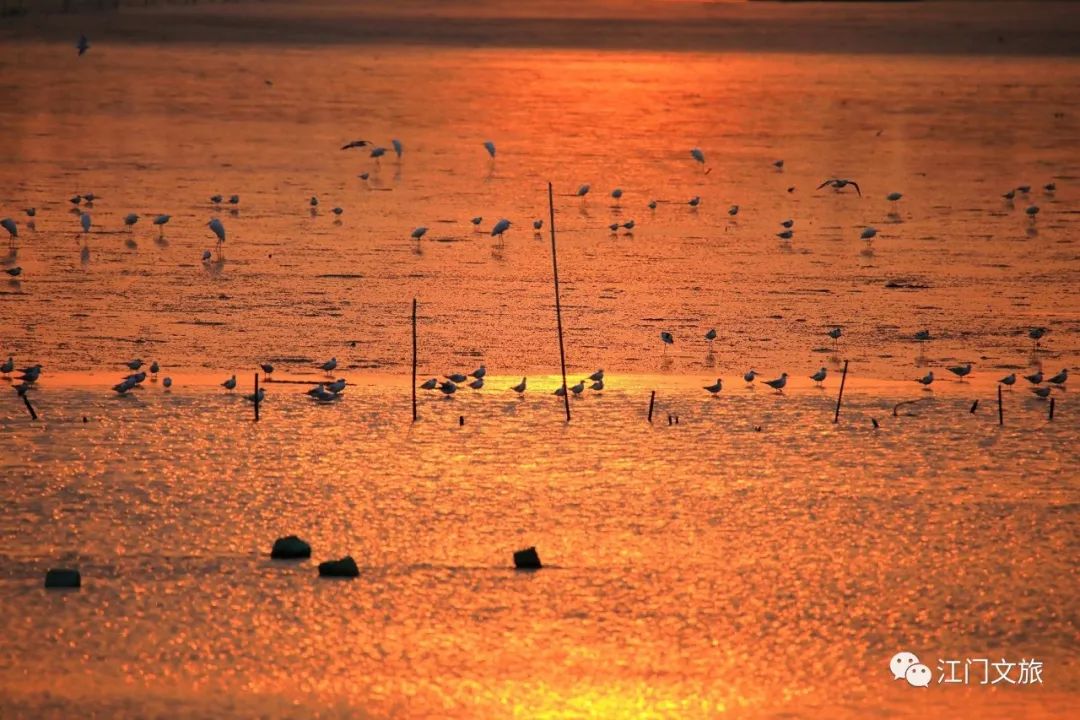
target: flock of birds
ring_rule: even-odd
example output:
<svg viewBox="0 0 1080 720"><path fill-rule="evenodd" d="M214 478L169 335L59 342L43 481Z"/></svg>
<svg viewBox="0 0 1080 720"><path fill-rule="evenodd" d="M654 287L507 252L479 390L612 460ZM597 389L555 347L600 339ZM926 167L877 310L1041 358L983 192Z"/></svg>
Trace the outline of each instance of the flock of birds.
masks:
<svg viewBox="0 0 1080 720"><path fill-rule="evenodd" d="M486 368L482 365L468 375L457 373L446 375L442 382L433 377L419 386L425 390L437 390L449 398L464 384L476 392L485 387ZM69 198L84 236L92 231L93 221L90 211L100 197L91 192ZM1035 386L1032 391L1040 398L1049 397L1052 386L1063 386L1069 377L1066 369L1046 379L1041 370L1023 377ZM148 379L141 358L125 364L132 372L111 388L119 395L126 395ZM588 388L596 393L604 390L604 373L602 369L571 386L558 387L553 394L580 396ZM340 378L314 386L307 394L320 403L339 399L347 381ZM340 146L343 151L365 149L376 163L388 153L387 148L358 138ZM832 188L836 193L851 188L862 198L860 183L852 179L832 177L823 181L816 189ZM42 371L41 364L20 369L18 391L23 394L36 383ZM213 216L205 225L216 239L216 250L220 259L227 234L223 221ZM18 225L11 217L3 217L0 226L8 232L11 255L17 251ZM780 221L777 237L786 242L793 239L795 220L788 218ZM501 218L491 226L490 235L501 240L514 224L508 219ZM790 375L783 371L777 378L759 381L782 394ZM1032 186L1020 185L1001 195L1010 205L1018 196L1028 197ZM225 203L235 207L241 202L239 195L224 196L219 194L208 199L217 208ZM162 238L172 216L168 214L154 214L151 220ZM622 229L631 234L637 223L630 219L608 225L613 234ZM946 368L962 381L972 372L972 363ZM689 151L690 157L709 173L704 151L696 146ZM822 367L808 378L821 388L828 375L827 368ZM869 225L861 230L859 238L871 244L879 231ZM592 190L591 184L584 183L572 195L584 203ZM124 227L131 229L143 218L138 213L132 212L123 217ZM703 389L716 397L723 389L722 377ZM400 161L405 145L397 138L390 140L390 146ZM493 163L497 153L495 143L487 139L482 146ZM660 331L664 351L676 341L671 331ZM427 226L418 226L409 234L413 240L420 241L428 231ZM928 390L936 378L931 371L916 380ZM1048 329L1040 327L1030 329L1029 336L1037 344ZM88 39L81 35L76 46L81 56L91 47ZM14 360L10 356L0 369L5 377L15 370ZM329 374L337 367L336 357L317 367ZM25 208L29 228L33 230L37 208ZM265 389L261 388L245 398L258 403L265 398ZM526 393L528 379L524 378L510 389L519 394ZM15 265L4 270L12 279L22 275L22 267ZM751 368L742 378L751 387L759 374ZM904 197L901 192L890 192L884 198L895 205ZM1038 205L1029 204L1024 211L1033 221L1039 212ZM236 388L237 382L234 375L220 384L230 392ZM1014 386L1017 376L1011 373L998 381L1005 386ZM695 195L685 202L693 210L700 206L703 198ZM827 333L834 343L843 335L841 327L835 327ZM622 200L623 190L617 187L609 192L615 204ZM149 366L149 379L156 380L160 368L156 361ZM915 340L925 342L931 339L929 331L923 330L914 335ZM740 206L733 203L726 212L733 218L739 214ZM1049 196L1055 192L1057 184L1050 182L1042 187ZM543 219L534 219L531 226L538 233L544 225ZM711 344L718 335L712 328L703 337ZM483 216L475 216L469 221L476 229L483 223ZM261 368L267 378L273 373L273 365L263 364ZM308 200L313 212L320 202L315 195ZM784 169L783 159L771 163L779 172ZM648 208L654 211L662 200L648 201ZM208 249L203 252L202 260L207 263L213 257ZM161 383L167 389L172 386L172 379L166 376ZM338 217L344 212L340 206L331 210ZM358 176L366 181L370 174L366 172Z"/></svg>

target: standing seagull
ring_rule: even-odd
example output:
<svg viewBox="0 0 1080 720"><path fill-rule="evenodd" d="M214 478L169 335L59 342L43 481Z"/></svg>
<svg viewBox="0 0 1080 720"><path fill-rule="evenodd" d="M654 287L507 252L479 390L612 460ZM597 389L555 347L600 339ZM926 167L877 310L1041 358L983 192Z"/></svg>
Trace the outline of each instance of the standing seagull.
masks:
<svg viewBox="0 0 1080 720"><path fill-rule="evenodd" d="M877 234L877 229L873 227L867 227L862 231L860 235L860 239L871 242Z"/></svg>
<svg viewBox="0 0 1080 720"><path fill-rule="evenodd" d="M743 378L746 383L752 388L752 384L757 376L758 374L755 370L751 369L744 374Z"/></svg>
<svg viewBox="0 0 1080 720"><path fill-rule="evenodd" d="M902 193L896 192L890 192L886 197L887 200L893 203L897 202L903 197Z"/></svg>
<svg viewBox="0 0 1080 720"><path fill-rule="evenodd" d="M91 226L91 216L87 213L84 212L80 214L80 223L84 233L89 233Z"/></svg>
<svg viewBox="0 0 1080 720"><path fill-rule="evenodd" d="M916 381L923 385L925 389L929 389L929 387L934 381L934 375L933 371L929 371L926 375L921 378L917 379Z"/></svg>
<svg viewBox="0 0 1080 720"><path fill-rule="evenodd" d="M716 338L717 334L715 328L708 330L704 337L711 345Z"/></svg>
<svg viewBox="0 0 1080 720"><path fill-rule="evenodd" d="M1062 369L1059 373L1047 379L1047 382L1057 385L1062 385L1066 382L1068 377L1068 373L1067 369Z"/></svg>
<svg viewBox="0 0 1080 720"><path fill-rule="evenodd" d="M704 386L704 389L714 396L717 396L722 389L722 379L717 377L716 383L712 385L708 386Z"/></svg>
<svg viewBox="0 0 1080 720"><path fill-rule="evenodd" d="M581 198L582 198L583 203L586 196L590 190L590 185L586 183L579 186L576 195Z"/></svg>
<svg viewBox="0 0 1080 720"><path fill-rule="evenodd" d="M701 200L700 196L694 196L688 201L688 205L694 208L699 207Z"/></svg>
<svg viewBox="0 0 1080 720"><path fill-rule="evenodd" d="M729 216L734 217L738 214L739 210L739 205L736 204L731 206L728 210Z"/></svg>
<svg viewBox="0 0 1080 720"><path fill-rule="evenodd" d="M1037 385L1043 382L1044 375L1041 369L1035 373L1028 375L1024 376L1024 378L1033 384Z"/></svg>
<svg viewBox="0 0 1080 720"><path fill-rule="evenodd" d="M842 334L842 329L837 326L828 332L828 336L834 340L834 347Z"/></svg>
<svg viewBox="0 0 1080 720"><path fill-rule="evenodd" d="M9 375L14 369L15 363L14 365L13 357L9 356L8 360L0 366L0 373L5 375Z"/></svg>
<svg viewBox="0 0 1080 720"><path fill-rule="evenodd" d="M137 223L139 217L137 213L131 213L124 217L124 222L125 226L130 227Z"/></svg>
<svg viewBox="0 0 1080 720"><path fill-rule="evenodd" d="M329 375L337 366L337 362L336 357L332 357L330 360L324 363L319 368L323 370Z"/></svg>
<svg viewBox="0 0 1080 720"><path fill-rule="evenodd" d="M1017 378L1015 373L1012 373L1000 379L999 382L1000 383L1007 386L1011 386L1015 384Z"/></svg>
<svg viewBox="0 0 1080 720"><path fill-rule="evenodd" d="M260 365L260 366L263 371L265 376L271 375L274 371L274 366L268 363L264 363Z"/></svg>
<svg viewBox="0 0 1080 720"><path fill-rule="evenodd" d="M510 389L519 394L523 394L526 390L527 385L525 376L523 377L521 382L516 385L511 387Z"/></svg>
<svg viewBox="0 0 1080 720"><path fill-rule="evenodd" d="M153 224L159 227L159 237L163 237L164 233L164 226L171 220L171 215L165 214L160 214L162 215L157 215L153 221Z"/></svg>
<svg viewBox="0 0 1080 720"><path fill-rule="evenodd" d="M1042 399L1046 398L1050 395L1051 391L1051 387L1049 385L1044 387L1040 387L1032 388L1032 392Z"/></svg>
<svg viewBox="0 0 1080 720"><path fill-rule="evenodd" d="M788 375L785 371L780 377L773 380L762 381L767 385L775 389L778 393L782 393L787 381Z"/></svg>
<svg viewBox="0 0 1080 720"><path fill-rule="evenodd" d="M972 363L967 363L966 365L949 367L948 370L962 379L963 378L971 373L972 367Z"/></svg>
<svg viewBox="0 0 1080 720"><path fill-rule="evenodd" d="M821 367L819 371L810 376L810 380L811 379L820 386L821 386L827 375L827 370L825 367Z"/></svg>
<svg viewBox="0 0 1080 720"><path fill-rule="evenodd" d="M664 351L666 354L666 346L674 344L674 339L672 333L665 331L660 331L660 338L664 344Z"/></svg>
<svg viewBox="0 0 1080 720"><path fill-rule="evenodd" d="M230 391L234 390L237 384L236 377L234 374L229 379L221 383L221 386L225 388Z"/></svg>
<svg viewBox="0 0 1080 720"><path fill-rule="evenodd" d="M1048 329L1044 327L1031 328L1028 334L1029 338L1030 338L1034 341L1036 346L1038 346L1041 339L1048 331Z"/></svg>

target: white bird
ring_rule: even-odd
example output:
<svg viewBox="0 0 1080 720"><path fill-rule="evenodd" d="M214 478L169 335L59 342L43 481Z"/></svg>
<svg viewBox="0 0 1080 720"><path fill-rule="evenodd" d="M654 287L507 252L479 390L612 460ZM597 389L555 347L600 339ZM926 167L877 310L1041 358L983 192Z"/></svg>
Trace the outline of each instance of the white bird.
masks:
<svg viewBox="0 0 1080 720"><path fill-rule="evenodd" d="M329 374L336 368L338 364L335 356L318 367Z"/></svg>
<svg viewBox="0 0 1080 720"><path fill-rule="evenodd" d="M1044 399L1050 395L1051 391L1051 386L1040 387L1032 388L1032 392L1039 397Z"/></svg>
<svg viewBox="0 0 1080 720"><path fill-rule="evenodd" d="M484 365L480 365L478 369L477 369L471 373L470 372L470 376L478 379L483 378L486 374L486 368Z"/></svg>
<svg viewBox="0 0 1080 720"><path fill-rule="evenodd" d="M877 229L872 227L867 227L861 232L860 239L869 241L873 239L877 234Z"/></svg>
<svg viewBox="0 0 1080 720"><path fill-rule="evenodd" d="M507 219L503 218L498 221L491 230L490 235L494 237L500 237L511 227L511 222Z"/></svg>
<svg viewBox="0 0 1080 720"><path fill-rule="evenodd" d="M397 157L400 159L403 153L403 146L400 140L396 139L392 139L391 142Z"/></svg>
<svg viewBox="0 0 1080 720"><path fill-rule="evenodd" d="M886 197L887 200L894 203L898 201L903 197L902 193L896 192L890 192Z"/></svg>
<svg viewBox="0 0 1080 720"><path fill-rule="evenodd" d="M439 390L448 396L456 392L457 387L455 383L451 381L440 383Z"/></svg>
<svg viewBox="0 0 1080 720"><path fill-rule="evenodd" d="M533 225L534 230L539 230L542 228L543 224L543 220L541 219L538 219L534 220Z"/></svg>
<svg viewBox="0 0 1080 720"><path fill-rule="evenodd" d="M728 215L733 217L737 215L739 211L739 205L736 204L729 207L728 211Z"/></svg>
<svg viewBox="0 0 1080 720"><path fill-rule="evenodd" d="M688 205L692 207L699 207L701 199L700 196L694 196L688 201Z"/></svg>
<svg viewBox="0 0 1080 720"><path fill-rule="evenodd" d="M722 379L717 377L716 383L712 385L708 386L704 386L704 389L715 396L722 390Z"/></svg>
<svg viewBox="0 0 1080 720"><path fill-rule="evenodd" d="M468 376L460 373L454 373L444 376L450 381L458 384L466 382L468 380Z"/></svg>
<svg viewBox="0 0 1080 720"><path fill-rule="evenodd" d="M703 151L699 148L695 147L690 150L690 154L694 160L695 160L700 164L704 165L705 161L705 157Z"/></svg>
<svg viewBox="0 0 1080 720"><path fill-rule="evenodd" d="M585 381L581 381L574 385L569 388L571 392L575 395L580 395L584 391L585 387Z"/></svg>
<svg viewBox="0 0 1080 720"><path fill-rule="evenodd" d="M9 356L8 360L0 366L0 374L8 375L12 372L14 368L14 364L13 357Z"/></svg>
<svg viewBox="0 0 1080 720"><path fill-rule="evenodd" d="M972 367L972 363L967 363L966 365L949 367L948 370L954 374L962 378L971 373Z"/></svg>
<svg viewBox="0 0 1080 720"><path fill-rule="evenodd" d="M1033 384L1037 385L1043 382L1044 376L1042 369L1033 374L1024 376L1024 378Z"/></svg>
<svg viewBox="0 0 1080 720"><path fill-rule="evenodd" d="M578 189L576 195L583 198L587 195L590 189L590 184L582 184Z"/></svg>
<svg viewBox="0 0 1080 720"><path fill-rule="evenodd" d="M525 376L523 377L521 382L516 385L511 387L510 389L519 394L525 393L527 385Z"/></svg>
<svg viewBox="0 0 1080 720"><path fill-rule="evenodd" d="M222 222L217 218L213 218L208 224L209 229L214 233L217 238L217 244L220 252L221 245L226 241L226 231Z"/></svg>
<svg viewBox="0 0 1080 720"><path fill-rule="evenodd" d="M788 229L792 228L794 223L793 219L787 219L780 222L781 226Z"/></svg>
<svg viewBox="0 0 1080 720"><path fill-rule="evenodd" d="M820 385L826 378L827 374L827 370L825 367L821 367L817 372L810 376L812 380Z"/></svg>
<svg viewBox="0 0 1080 720"><path fill-rule="evenodd" d="M135 213L131 213L124 217L124 222L126 226L130 227L137 223L139 215Z"/></svg>
<svg viewBox="0 0 1080 720"><path fill-rule="evenodd" d="M438 380L435 378L431 378L420 385L420 389L429 390L435 389L438 384Z"/></svg>
<svg viewBox="0 0 1080 720"><path fill-rule="evenodd" d="M230 391L234 390L237 384L236 377L234 374L229 379L221 383L221 386L225 388Z"/></svg>
<svg viewBox="0 0 1080 720"><path fill-rule="evenodd" d="M1011 386L1015 384L1017 378L1015 373L1012 373L1000 379L999 382L1000 383L1007 386Z"/></svg>
<svg viewBox="0 0 1080 720"><path fill-rule="evenodd" d="M496 155L496 147L493 141L487 140L483 144L489 155L493 160Z"/></svg>
<svg viewBox="0 0 1080 720"><path fill-rule="evenodd" d="M746 383L751 384L755 379L758 375L755 370L751 369L744 374L743 378Z"/></svg>
<svg viewBox="0 0 1080 720"><path fill-rule="evenodd" d="M1068 377L1068 373L1067 369L1062 369L1059 373L1047 379L1047 382L1058 385L1062 385L1066 382Z"/></svg>
<svg viewBox="0 0 1080 720"><path fill-rule="evenodd" d="M84 212L80 214L80 222L84 233L89 233L91 226L91 216L87 213Z"/></svg>
<svg viewBox="0 0 1080 720"><path fill-rule="evenodd" d="M126 366L130 369L137 372L144 363L141 359L135 359L126 363Z"/></svg>
<svg viewBox="0 0 1080 720"><path fill-rule="evenodd" d="M779 378L772 380L762 381L767 385L780 392L781 392L786 385L788 376L787 372L783 372Z"/></svg>
<svg viewBox="0 0 1080 720"><path fill-rule="evenodd" d="M599 369L587 378L592 381L599 381L604 379L605 374L603 369Z"/></svg>
<svg viewBox="0 0 1080 720"><path fill-rule="evenodd" d="M482 377L476 379L468 384L469 387L475 390L479 390L483 388L484 384L484 380Z"/></svg>
<svg viewBox="0 0 1080 720"><path fill-rule="evenodd" d="M265 389L260 387L255 393L250 394L243 397L250 402L257 402L261 403L265 397Z"/></svg>
<svg viewBox="0 0 1080 720"><path fill-rule="evenodd" d="M411 234L411 238L417 240L421 239L423 235L427 232L427 227L421 226L414 229Z"/></svg>
<svg viewBox="0 0 1080 720"><path fill-rule="evenodd" d="M928 388L934 381L934 376L933 371L931 371L921 378L916 381Z"/></svg>

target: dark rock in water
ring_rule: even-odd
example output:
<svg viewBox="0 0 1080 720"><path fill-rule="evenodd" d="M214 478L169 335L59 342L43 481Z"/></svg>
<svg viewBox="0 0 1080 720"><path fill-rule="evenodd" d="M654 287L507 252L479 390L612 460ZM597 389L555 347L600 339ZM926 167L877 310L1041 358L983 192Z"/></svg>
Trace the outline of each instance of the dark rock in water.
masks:
<svg viewBox="0 0 1080 720"><path fill-rule="evenodd" d="M79 571L74 569L58 568L60 569L48 569L45 579L45 588L79 588L81 585L81 577Z"/></svg>
<svg viewBox="0 0 1080 720"><path fill-rule="evenodd" d="M351 556L347 556L339 560L326 561L319 564L319 575L323 577L346 577L351 578L359 576L359 571L355 562Z"/></svg>
<svg viewBox="0 0 1080 720"><path fill-rule="evenodd" d="M535 547L531 547L515 552L513 556L515 569L528 569L530 570L542 568L541 561Z"/></svg>
<svg viewBox="0 0 1080 720"><path fill-rule="evenodd" d="M310 558L311 554L311 548L309 544L294 535L276 539L271 552L271 559L301 559Z"/></svg>

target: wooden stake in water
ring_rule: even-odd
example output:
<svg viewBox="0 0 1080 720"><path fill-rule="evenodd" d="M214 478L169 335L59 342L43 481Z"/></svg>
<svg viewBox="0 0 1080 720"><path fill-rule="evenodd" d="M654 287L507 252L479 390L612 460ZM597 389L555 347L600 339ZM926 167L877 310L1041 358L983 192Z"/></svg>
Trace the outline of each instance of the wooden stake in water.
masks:
<svg viewBox="0 0 1080 720"><path fill-rule="evenodd" d="M417 409L417 397L416 393L417 379L417 301L414 297L412 307L412 421L416 422L418 418Z"/></svg>
<svg viewBox="0 0 1080 720"><path fill-rule="evenodd" d="M569 399L569 394L567 390L566 371L563 332L561 318L561 308L557 262L556 239L555 220L553 198L553 188L550 181L548 185L549 195L549 219L551 239L557 323L562 377L562 387L567 423L571 419Z"/></svg>
<svg viewBox="0 0 1080 720"><path fill-rule="evenodd" d="M652 424L652 419L654 406L655 396L655 389L651 393L649 406L648 413L648 422Z"/></svg>
<svg viewBox="0 0 1080 720"><path fill-rule="evenodd" d="M256 371L254 381L254 408L255 422L259 421L260 406L259 389L259 375Z"/></svg>
<svg viewBox="0 0 1080 720"><path fill-rule="evenodd" d="M1055 403L1055 399L1051 396L1049 407L1048 420L1052 421L1054 417Z"/></svg>
<svg viewBox="0 0 1080 720"><path fill-rule="evenodd" d="M38 417L35 410L29 400L29 399L25 393L23 393L22 396L23 401L31 416L32 420L37 421Z"/></svg>
<svg viewBox="0 0 1080 720"><path fill-rule="evenodd" d="M999 426L1003 426L1003 415L1002 392L1002 388L999 383L997 390L998 409L999 421Z"/></svg>
<svg viewBox="0 0 1080 720"><path fill-rule="evenodd" d="M834 424L839 422L838 421L843 393L846 380L846 376L848 368L848 361L845 360L839 392L834 417Z"/></svg>

